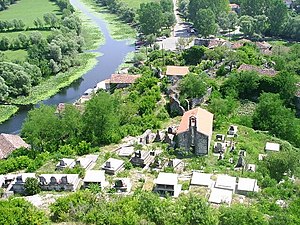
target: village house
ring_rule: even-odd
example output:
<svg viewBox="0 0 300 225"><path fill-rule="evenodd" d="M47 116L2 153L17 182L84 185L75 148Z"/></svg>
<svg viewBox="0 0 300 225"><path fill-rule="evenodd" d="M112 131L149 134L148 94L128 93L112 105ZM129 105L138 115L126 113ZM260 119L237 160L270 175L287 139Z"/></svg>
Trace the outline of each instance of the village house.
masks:
<svg viewBox="0 0 300 225"><path fill-rule="evenodd" d="M211 176L211 174L195 172L192 173L191 185L199 186L203 186L209 188L213 185L213 181L211 179L212 174Z"/></svg>
<svg viewBox="0 0 300 225"><path fill-rule="evenodd" d="M75 160L70 158L63 158L59 161L60 162L56 164L56 170L62 170L66 168L73 168L75 165Z"/></svg>
<svg viewBox="0 0 300 225"><path fill-rule="evenodd" d="M123 74L112 74L109 83L109 87L110 91L112 91L116 89L125 88L133 84L137 79L141 77L141 75L137 75Z"/></svg>
<svg viewBox="0 0 300 225"><path fill-rule="evenodd" d="M213 120L213 114L204 109L199 107L185 112L182 118L175 137L176 148L181 148L187 151L191 150L194 154L199 155L204 155L208 154L209 149L212 136Z"/></svg>
<svg viewBox="0 0 300 225"><path fill-rule="evenodd" d="M224 39L218 38L211 39L205 38L195 38L194 41L194 45L203 46L208 47L206 48L212 49L217 47L224 46L231 47L231 43Z"/></svg>
<svg viewBox="0 0 300 225"><path fill-rule="evenodd" d="M30 147L21 137L17 135L1 133L0 136L0 159L4 159L6 158L15 150L22 147L24 148L28 148Z"/></svg>
<svg viewBox="0 0 300 225"><path fill-rule="evenodd" d="M132 185L130 179L131 178L116 178L115 177L114 182L113 188L118 192L116 193L126 193L124 192L129 193L131 191Z"/></svg>
<svg viewBox="0 0 300 225"><path fill-rule="evenodd" d="M102 170L106 170L104 171L108 174L112 174L112 175L117 173L124 169L124 161L122 160L117 159L113 158L109 158L102 166Z"/></svg>
<svg viewBox="0 0 300 225"><path fill-rule="evenodd" d="M44 191L74 191L78 188L80 180L78 174L42 174L39 176L39 180L40 188Z"/></svg>
<svg viewBox="0 0 300 225"><path fill-rule="evenodd" d="M265 146L265 151L268 152L279 152L280 150L280 144L276 143L267 142Z"/></svg>
<svg viewBox="0 0 300 225"><path fill-rule="evenodd" d="M155 158L153 154L153 157L150 153L150 151L139 150L134 153L134 157L131 158L131 162L134 166L138 166L143 167L147 165L147 164L151 164L154 160Z"/></svg>
<svg viewBox="0 0 300 225"><path fill-rule="evenodd" d="M238 72L245 71L253 71L258 73L262 75L270 76L271 77L275 76L278 72L272 68L261 68L257 66L253 65L243 64L238 68Z"/></svg>
<svg viewBox="0 0 300 225"><path fill-rule="evenodd" d="M263 41L264 42L255 42L255 44L262 54L266 54L267 55L272 54L272 45L267 42Z"/></svg>
<svg viewBox="0 0 300 225"><path fill-rule="evenodd" d="M246 178L239 178L238 181L238 183L236 191L237 194L246 195L249 193L258 192L259 187L258 187L256 179Z"/></svg>
<svg viewBox="0 0 300 225"><path fill-rule="evenodd" d="M18 174L15 178L15 180L11 183L11 187L10 191L12 191L16 194L24 194L25 192L24 184L25 184L27 178L36 178L35 175L35 173L20 173L22 174Z"/></svg>
<svg viewBox="0 0 300 225"><path fill-rule="evenodd" d="M174 84L183 77L189 73L189 67L185 66L167 66L166 75L169 81L173 84Z"/></svg>
<svg viewBox="0 0 300 225"><path fill-rule="evenodd" d="M105 180L105 171L101 170L87 170L85 176L83 180L83 188L90 188L88 187L92 184L98 185L101 189L107 186L108 186L109 183Z"/></svg>
<svg viewBox="0 0 300 225"><path fill-rule="evenodd" d="M158 193L162 196L164 196L168 195L174 197L178 197L181 190L182 185L180 184L178 184L178 175L173 173L164 173L160 172L157 178L157 179L153 180L156 185L154 189L154 191Z"/></svg>

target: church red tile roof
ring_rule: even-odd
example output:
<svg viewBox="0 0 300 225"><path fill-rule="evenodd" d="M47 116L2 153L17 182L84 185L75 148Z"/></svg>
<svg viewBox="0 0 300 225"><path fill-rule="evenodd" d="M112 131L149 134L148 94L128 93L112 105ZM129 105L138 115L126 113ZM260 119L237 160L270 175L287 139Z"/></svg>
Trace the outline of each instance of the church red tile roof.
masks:
<svg viewBox="0 0 300 225"><path fill-rule="evenodd" d="M208 136L212 135L213 121L213 114L204 109L198 107L196 108L185 112L182 118L179 126L177 130L177 134L185 132L189 129L189 125L190 117L192 116L196 117L197 124L197 131Z"/></svg>
<svg viewBox="0 0 300 225"><path fill-rule="evenodd" d="M137 75L121 74L112 74L111 76L110 83L119 84L133 84L136 80L137 79L141 77L141 75Z"/></svg>
<svg viewBox="0 0 300 225"><path fill-rule="evenodd" d="M28 148L29 146L20 136L16 135L1 133L0 136L0 159L7 158L8 155L14 150L18 148L23 147Z"/></svg>

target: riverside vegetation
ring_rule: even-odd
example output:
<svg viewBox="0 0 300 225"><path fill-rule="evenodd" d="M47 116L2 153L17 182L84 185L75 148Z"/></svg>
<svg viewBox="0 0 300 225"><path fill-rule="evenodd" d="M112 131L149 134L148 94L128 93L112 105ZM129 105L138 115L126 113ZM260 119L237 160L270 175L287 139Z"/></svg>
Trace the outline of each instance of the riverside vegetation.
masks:
<svg viewBox="0 0 300 225"><path fill-rule="evenodd" d="M85 38L87 39L89 47L101 42L102 37L97 33L89 31L96 29L91 26L82 27L82 22L74 11L73 7L66 0L59 0L51 2L47 1L40 2L37 6L30 5L34 2L30 0L25 0L16 4L4 12L7 14L0 15L0 28L2 32L0 39L1 58L0 63L1 70L0 77L0 96L2 116L1 121L8 119L12 114L16 112L16 107L6 105L24 105L33 104L50 96L56 93L62 88L67 86L80 77L87 71L94 66L96 62L94 53L82 53L85 48ZM27 17L25 12L32 12L25 8L29 6L32 7L43 8L43 10L38 10L31 13L31 17ZM24 57L23 58L14 57L20 54ZM6 36L6 34L13 34L13 36ZM94 40L88 37L92 36ZM16 16L18 20L14 19Z"/></svg>

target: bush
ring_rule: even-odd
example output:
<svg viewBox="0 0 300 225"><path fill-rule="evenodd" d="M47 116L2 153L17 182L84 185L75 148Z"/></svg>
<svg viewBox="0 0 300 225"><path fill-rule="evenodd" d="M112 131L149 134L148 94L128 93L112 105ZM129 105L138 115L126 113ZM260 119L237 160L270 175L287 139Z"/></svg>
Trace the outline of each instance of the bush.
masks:
<svg viewBox="0 0 300 225"><path fill-rule="evenodd" d="M38 180L35 178L30 177L28 178L27 178L24 185L25 193L27 195L34 195L40 193L41 189L40 189Z"/></svg>

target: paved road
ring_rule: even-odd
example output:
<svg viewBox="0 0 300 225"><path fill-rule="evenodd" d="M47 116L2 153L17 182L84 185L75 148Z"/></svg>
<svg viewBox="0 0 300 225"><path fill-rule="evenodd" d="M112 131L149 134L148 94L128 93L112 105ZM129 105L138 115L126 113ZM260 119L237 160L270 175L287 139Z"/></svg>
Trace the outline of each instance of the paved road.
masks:
<svg viewBox="0 0 300 225"><path fill-rule="evenodd" d="M190 38L190 35L187 30L188 30L188 24L183 22L179 16L178 13L177 0L173 0L174 8L174 12L176 20L176 23L174 27L173 32L171 32L171 37L167 38L162 41L157 42L161 48L168 50L176 50L176 43L177 43L179 38Z"/></svg>

